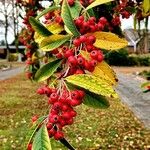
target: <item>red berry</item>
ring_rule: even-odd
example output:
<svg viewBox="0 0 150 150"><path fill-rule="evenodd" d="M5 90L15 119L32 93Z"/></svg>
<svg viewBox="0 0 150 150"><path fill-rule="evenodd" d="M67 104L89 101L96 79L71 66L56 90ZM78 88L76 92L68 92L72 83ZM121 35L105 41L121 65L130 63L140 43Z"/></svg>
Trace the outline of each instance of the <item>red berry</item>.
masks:
<svg viewBox="0 0 150 150"><path fill-rule="evenodd" d="M60 59L64 56L60 53L57 53L56 56L59 60Z"/></svg>
<svg viewBox="0 0 150 150"><path fill-rule="evenodd" d="M71 118L72 117L69 112L66 112L62 113L62 118L67 119L67 120Z"/></svg>
<svg viewBox="0 0 150 150"><path fill-rule="evenodd" d="M99 22L97 25L98 25L98 29L101 31L104 30L105 25L103 25L103 24Z"/></svg>
<svg viewBox="0 0 150 150"><path fill-rule="evenodd" d="M32 144L30 143L29 145L28 143L27 150L32 150Z"/></svg>
<svg viewBox="0 0 150 150"><path fill-rule="evenodd" d="M38 118L38 116L36 115L32 117L32 122L34 123Z"/></svg>
<svg viewBox="0 0 150 150"><path fill-rule="evenodd" d="M93 46L91 45L86 45L86 48L88 52L91 52L93 50Z"/></svg>
<svg viewBox="0 0 150 150"><path fill-rule="evenodd" d="M90 44L94 44L96 40L96 37L92 35L91 35L87 37L87 43Z"/></svg>
<svg viewBox="0 0 150 150"><path fill-rule="evenodd" d="M86 42L87 39L85 35L83 35L81 36L80 37L81 44L82 43Z"/></svg>
<svg viewBox="0 0 150 150"><path fill-rule="evenodd" d="M45 94L44 89L43 88L39 88L37 91L37 93L41 95L44 94Z"/></svg>
<svg viewBox="0 0 150 150"><path fill-rule="evenodd" d="M50 95L50 99L53 101L57 101L58 99L58 94L57 93L53 93Z"/></svg>
<svg viewBox="0 0 150 150"><path fill-rule="evenodd" d="M68 61L72 66L76 66L78 62L77 63L77 59L73 56L70 56L68 59Z"/></svg>
<svg viewBox="0 0 150 150"><path fill-rule="evenodd" d="M53 125L51 123L47 123L46 127L47 127L48 130L52 129Z"/></svg>
<svg viewBox="0 0 150 150"><path fill-rule="evenodd" d="M62 103L60 102L55 102L53 106L52 105L52 109L57 110L55 111L60 111L62 108Z"/></svg>
<svg viewBox="0 0 150 150"><path fill-rule="evenodd" d="M81 56L77 58L78 64L80 65L84 65L85 59Z"/></svg>
<svg viewBox="0 0 150 150"><path fill-rule="evenodd" d="M65 124L69 125L73 124L74 121L73 118L71 118L65 122L67 123Z"/></svg>
<svg viewBox="0 0 150 150"><path fill-rule="evenodd" d="M53 127L51 130L48 130L49 137L53 137L56 133L56 131Z"/></svg>
<svg viewBox="0 0 150 150"><path fill-rule="evenodd" d="M72 99L70 102L71 106L73 106L73 107L81 104L83 102L81 101L76 99Z"/></svg>
<svg viewBox="0 0 150 150"><path fill-rule="evenodd" d="M73 56L74 53L73 50L70 49L68 50L64 53L64 57L67 58L71 56Z"/></svg>
<svg viewBox="0 0 150 150"><path fill-rule="evenodd" d="M74 99L78 99L80 95L79 96L78 90L74 90L76 91L72 91L71 94L71 98Z"/></svg>
<svg viewBox="0 0 150 150"><path fill-rule="evenodd" d="M70 114L73 118L74 117L77 115L77 112L73 110L71 112L70 110Z"/></svg>
<svg viewBox="0 0 150 150"><path fill-rule="evenodd" d="M54 136L55 140L59 140L65 137L64 136L64 135L62 131L57 131L55 135Z"/></svg>
<svg viewBox="0 0 150 150"><path fill-rule="evenodd" d="M84 74L85 72L83 70L79 69L77 69L75 73L76 74Z"/></svg>
<svg viewBox="0 0 150 150"><path fill-rule="evenodd" d="M98 62L102 62L104 58L103 54L99 54L97 58L97 60Z"/></svg>
<svg viewBox="0 0 150 150"><path fill-rule="evenodd" d="M52 123L57 123L59 120L59 116L57 115L50 115L49 118L49 122Z"/></svg>
<svg viewBox="0 0 150 150"><path fill-rule="evenodd" d="M75 5L74 4L74 0L68 0L68 4L71 6Z"/></svg>
<svg viewBox="0 0 150 150"><path fill-rule="evenodd" d="M90 62L91 66L95 67L97 65L97 61L95 60L91 60Z"/></svg>
<svg viewBox="0 0 150 150"><path fill-rule="evenodd" d="M107 19L105 17L101 17L99 20L99 22L103 24L104 25L108 24L107 23Z"/></svg>
<svg viewBox="0 0 150 150"><path fill-rule="evenodd" d="M90 58L97 59L98 55L98 51L95 50L91 51L90 55L92 57Z"/></svg>
<svg viewBox="0 0 150 150"><path fill-rule="evenodd" d="M81 45L81 43L80 39L74 39L73 42L73 44L77 47Z"/></svg>

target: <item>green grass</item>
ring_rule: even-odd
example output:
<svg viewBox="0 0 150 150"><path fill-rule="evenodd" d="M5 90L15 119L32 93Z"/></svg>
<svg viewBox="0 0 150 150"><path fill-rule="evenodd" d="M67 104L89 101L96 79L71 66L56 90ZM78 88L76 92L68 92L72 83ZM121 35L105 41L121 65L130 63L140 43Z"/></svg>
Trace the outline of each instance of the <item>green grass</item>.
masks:
<svg viewBox="0 0 150 150"><path fill-rule="evenodd" d="M129 109L118 100L110 100L111 105L109 109L104 109L96 110L82 105L77 108L78 116L77 116L74 124L65 128L66 139L78 150L116 150L125 150L129 149L134 150L148 150L150 147L150 131L144 128L143 126L137 119ZM48 110L47 101L46 97L40 96L35 92L39 85L31 82L25 79L23 75L20 75L10 79L0 82L0 121L0 150L23 150L25 138L31 125L31 117L36 114L40 116L47 114ZM51 139L52 145L54 150L67 150L62 144Z"/></svg>

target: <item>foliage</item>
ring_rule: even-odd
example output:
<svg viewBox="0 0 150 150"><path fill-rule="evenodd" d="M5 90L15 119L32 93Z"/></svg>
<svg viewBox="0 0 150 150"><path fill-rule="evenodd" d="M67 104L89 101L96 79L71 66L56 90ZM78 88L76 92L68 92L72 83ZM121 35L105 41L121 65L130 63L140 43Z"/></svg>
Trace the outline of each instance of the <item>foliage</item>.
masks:
<svg viewBox="0 0 150 150"><path fill-rule="evenodd" d="M113 51L106 54L105 57L106 61L111 65L120 66L127 66L128 64L128 54L127 50L123 49L121 49L117 51Z"/></svg>
<svg viewBox="0 0 150 150"><path fill-rule="evenodd" d="M55 140L58 140L68 148L74 149L65 139L63 128L67 125L72 125L77 114L74 107L84 103L95 108L106 108L109 106L108 102L108 98L112 98L114 99L118 98L116 93L113 88L117 81L117 79L114 72L104 60L104 55L100 48L107 50L114 50L123 48L127 46L127 42L124 38L110 32L116 28L116 27L120 29L120 24L121 24L118 12L127 19L131 14L127 14L124 6L128 5L127 2L122 1L122 3L115 2L111 0L82 1L72 0L63 0L62 2L56 1L47 9L42 11L39 16L35 19L37 8L35 7L31 10L29 9L36 5L36 1L32 0L27 3L28 8L27 11L27 16L24 21L30 31L28 34L28 41L24 41L29 53L27 56L27 66L29 70L27 75L29 79L36 81L41 81L46 84L37 90L37 93L41 95L46 95L48 98L49 112L46 119L43 121L33 139L28 145L28 150L37 149L37 145L39 144L38 148L41 149L45 148L47 150L51 149L49 138L54 137ZM111 19L103 16L99 17L95 17L94 8L100 5L108 5L111 12ZM46 63L41 67L38 65L41 58L47 59L42 63ZM41 55L37 50L38 45L41 52L46 52ZM44 15L45 20L41 23L40 18ZM38 118L34 116L31 121L35 122ZM59 30L54 31L57 22ZM118 11L117 6L122 8ZM33 54L32 48L35 48ZM68 83L72 85L69 88ZM85 52L87 56L84 56Z"/></svg>

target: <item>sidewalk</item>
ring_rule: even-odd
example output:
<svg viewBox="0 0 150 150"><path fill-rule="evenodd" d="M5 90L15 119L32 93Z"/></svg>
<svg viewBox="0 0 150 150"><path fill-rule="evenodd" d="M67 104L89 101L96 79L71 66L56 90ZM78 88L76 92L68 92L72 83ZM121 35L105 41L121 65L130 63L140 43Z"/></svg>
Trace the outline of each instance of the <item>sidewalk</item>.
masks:
<svg viewBox="0 0 150 150"><path fill-rule="evenodd" d="M122 102L128 105L129 107L134 113L137 117L138 118L144 123L145 127L150 128L150 93L143 93L141 88L140 87L141 83L145 82L145 80L141 78L137 77L136 76L131 74L127 74L121 73L117 71L117 75L119 80L119 83L116 89L118 94L120 95Z"/></svg>
<svg viewBox="0 0 150 150"><path fill-rule="evenodd" d="M8 70L4 71L0 71L0 80L4 80L12 77L18 74L23 72L25 67L23 66L21 67L15 68Z"/></svg>

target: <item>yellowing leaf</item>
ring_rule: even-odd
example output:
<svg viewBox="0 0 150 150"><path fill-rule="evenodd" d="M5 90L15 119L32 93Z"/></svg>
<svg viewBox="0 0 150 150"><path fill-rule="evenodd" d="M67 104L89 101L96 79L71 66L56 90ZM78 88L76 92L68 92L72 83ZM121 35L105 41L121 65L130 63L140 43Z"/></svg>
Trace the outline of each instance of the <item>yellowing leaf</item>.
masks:
<svg viewBox="0 0 150 150"><path fill-rule="evenodd" d="M100 78L102 78L106 80L111 85L116 85L117 78L115 73L111 67L104 61L102 61L102 62L97 64L97 65L92 73L94 75Z"/></svg>
<svg viewBox="0 0 150 150"><path fill-rule="evenodd" d="M55 22L50 23L52 24L46 26L47 29L54 34L58 34L64 30L63 26L62 26L59 24Z"/></svg>
<svg viewBox="0 0 150 150"><path fill-rule="evenodd" d="M94 2L89 5L86 9L87 10L99 5L113 1L114 0L95 0Z"/></svg>
<svg viewBox="0 0 150 150"><path fill-rule="evenodd" d="M148 13L148 11L150 15L150 0L144 0L143 3L143 7L144 13Z"/></svg>
<svg viewBox="0 0 150 150"><path fill-rule="evenodd" d="M80 53L86 60L90 60L90 55L87 51L81 50Z"/></svg>
<svg viewBox="0 0 150 150"><path fill-rule="evenodd" d="M34 38L36 43L40 44L41 42L45 37L36 32L35 31Z"/></svg>
<svg viewBox="0 0 150 150"><path fill-rule="evenodd" d="M57 48L69 40L71 37L70 35L59 35L55 34L57 35L52 35L42 40L42 42L40 44L40 48L44 51L50 51L56 48Z"/></svg>
<svg viewBox="0 0 150 150"><path fill-rule="evenodd" d="M110 84L103 79L101 78L96 77L96 76L85 74L81 74L79 75L73 75L66 78L67 82L80 87L85 89L93 93L104 96L114 98L118 98L118 96Z"/></svg>
<svg viewBox="0 0 150 150"><path fill-rule="evenodd" d="M123 48L127 46L128 44L128 43L125 39L121 38L120 38L116 35L112 33L108 32L96 32L92 34L96 37L96 43L95 41L94 46L100 48L108 50L115 50Z"/></svg>

